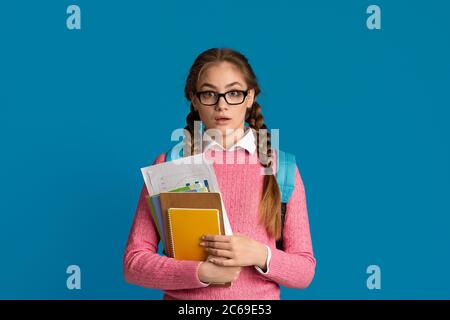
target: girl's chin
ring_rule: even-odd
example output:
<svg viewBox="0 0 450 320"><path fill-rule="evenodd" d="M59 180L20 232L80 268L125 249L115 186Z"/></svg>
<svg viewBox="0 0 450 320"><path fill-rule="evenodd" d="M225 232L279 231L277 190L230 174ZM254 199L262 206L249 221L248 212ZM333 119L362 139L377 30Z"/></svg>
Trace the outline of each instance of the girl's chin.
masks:
<svg viewBox="0 0 450 320"><path fill-rule="evenodd" d="M211 126L205 128L205 130L210 130L221 131L219 132L223 135L230 135L234 133L238 130L245 130L245 128L243 127L236 127L232 124L231 123L227 124L223 124L211 123Z"/></svg>
<svg viewBox="0 0 450 320"><path fill-rule="evenodd" d="M215 126L214 128L215 130L219 130L223 135L229 135L233 134L236 130L240 130L228 125L222 125L220 126Z"/></svg>
<svg viewBox="0 0 450 320"><path fill-rule="evenodd" d="M228 130L228 131L232 131L237 130L231 123L213 123L210 128L211 129L219 130L224 133Z"/></svg>

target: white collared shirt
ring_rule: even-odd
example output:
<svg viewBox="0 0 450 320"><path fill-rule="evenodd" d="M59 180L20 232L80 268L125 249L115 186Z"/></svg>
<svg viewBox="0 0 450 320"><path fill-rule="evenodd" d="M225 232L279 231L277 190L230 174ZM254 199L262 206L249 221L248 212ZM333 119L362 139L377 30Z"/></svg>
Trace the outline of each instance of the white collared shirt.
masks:
<svg viewBox="0 0 450 320"><path fill-rule="evenodd" d="M229 148L227 150L220 144L218 142L211 139L206 139L208 140L203 139L202 150L204 152L209 149L213 149L227 151L231 151L235 149L241 148L247 150L250 154L254 154L256 150L256 146L255 137L253 131L250 127L246 127L244 132L244 136L233 145ZM266 245L268 251L266 265L266 270L265 272L260 268L258 266L254 266L256 270L262 274L269 274L269 269L271 257L271 251L270 247Z"/></svg>
<svg viewBox="0 0 450 320"><path fill-rule="evenodd" d="M213 149L227 151L232 151L240 148L244 149L248 151L253 155L255 153L256 149L255 137L250 127L246 127L244 133L243 137L240 139L233 145L227 149L226 149L219 143L208 136L206 139L203 139L202 150L203 152L210 148Z"/></svg>

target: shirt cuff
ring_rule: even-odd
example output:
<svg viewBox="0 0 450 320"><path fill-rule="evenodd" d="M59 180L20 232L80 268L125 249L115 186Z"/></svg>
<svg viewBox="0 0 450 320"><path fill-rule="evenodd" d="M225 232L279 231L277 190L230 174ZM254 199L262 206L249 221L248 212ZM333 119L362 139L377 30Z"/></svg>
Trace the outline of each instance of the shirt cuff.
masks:
<svg viewBox="0 0 450 320"><path fill-rule="evenodd" d="M266 271L264 271L258 266L254 266L257 271L262 274L268 274L270 269L269 266L270 266L271 254L272 256L270 247L266 245L268 252L266 266Z"/></svg>

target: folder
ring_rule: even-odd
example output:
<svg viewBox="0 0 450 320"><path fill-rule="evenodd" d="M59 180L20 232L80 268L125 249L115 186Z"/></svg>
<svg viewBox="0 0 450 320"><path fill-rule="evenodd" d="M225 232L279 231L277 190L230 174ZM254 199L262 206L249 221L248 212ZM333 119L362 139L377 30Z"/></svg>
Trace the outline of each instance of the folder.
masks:
<svg viewBox="0 0 450 320"><path fill-rule="evenodd" d="M150 211L152 215L152 217L157 228L159 235L165 249L167 247L166 242L165 229L164 231L163 224L163 219L160 204L159 195L156 195L149 197L149 201Z"/></svg>
<svg viewBox="0 0 450 320"><path fill-rule="evenodd" d="M201 236L205 234L210 234L221 235L221 230L219 212L217 209L204 209L182 208L168 208L169 245L174 258L178 260L185 260L204 261L207 259L208 255L202 246L200 246Z"/></svg>

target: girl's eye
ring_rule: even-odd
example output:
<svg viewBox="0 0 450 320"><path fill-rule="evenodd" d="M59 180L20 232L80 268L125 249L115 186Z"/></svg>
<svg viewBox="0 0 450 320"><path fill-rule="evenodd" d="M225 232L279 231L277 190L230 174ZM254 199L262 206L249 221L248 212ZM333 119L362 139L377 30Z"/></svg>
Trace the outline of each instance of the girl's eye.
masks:
<svg viewBox="0 0 450 320"><path fill-rule="evenodd" d="M215 92L211 91L207 91L209 92L203 92L202 95L206 98L210 98L215 96Z"/></svg>
<svg viewBox="0 0 450 320"><path fill-rule="evenodd" d="M228 94L232 97L237 97L241 95L241 92L239 91L230 91Z"/></svg>

